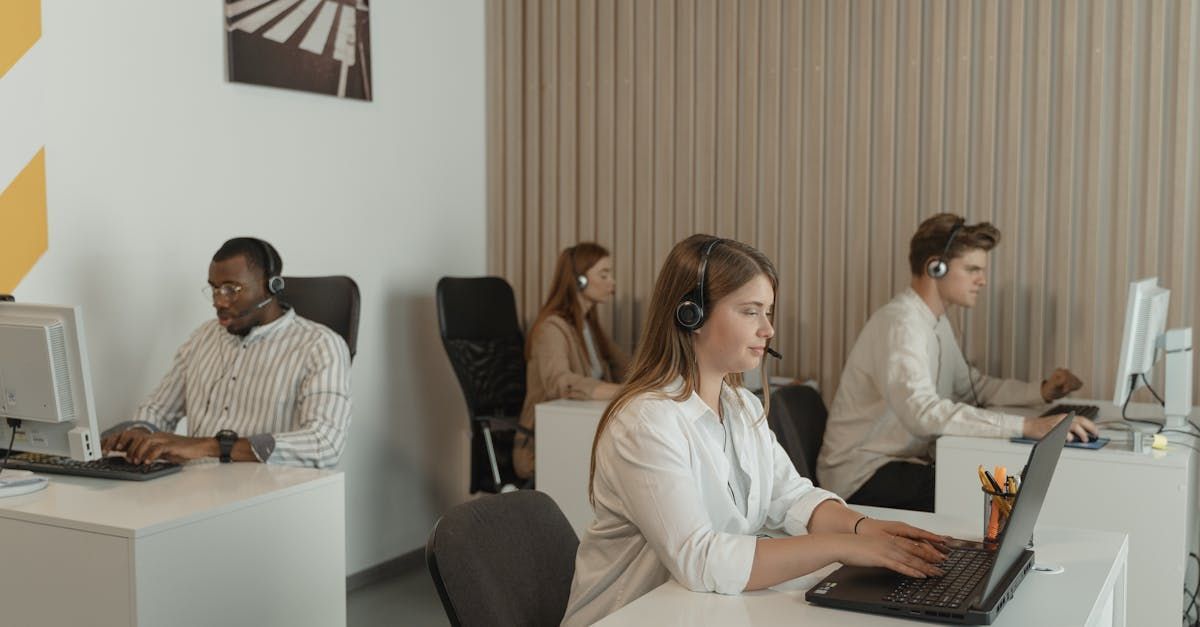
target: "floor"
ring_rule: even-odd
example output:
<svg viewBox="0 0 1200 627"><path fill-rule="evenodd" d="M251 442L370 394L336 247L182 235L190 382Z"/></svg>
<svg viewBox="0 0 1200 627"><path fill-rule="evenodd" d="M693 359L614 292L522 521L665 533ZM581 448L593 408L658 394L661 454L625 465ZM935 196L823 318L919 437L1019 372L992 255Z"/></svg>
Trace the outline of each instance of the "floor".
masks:
<svg viewBox="0 0 1200 627"><path fill-rule="evenodd" d="M381 627L397 625L442 626L449 625L436 591L428 573L424 568L416 568L387 579L382 580L350 592L347 597L347 627Z"/></svg>

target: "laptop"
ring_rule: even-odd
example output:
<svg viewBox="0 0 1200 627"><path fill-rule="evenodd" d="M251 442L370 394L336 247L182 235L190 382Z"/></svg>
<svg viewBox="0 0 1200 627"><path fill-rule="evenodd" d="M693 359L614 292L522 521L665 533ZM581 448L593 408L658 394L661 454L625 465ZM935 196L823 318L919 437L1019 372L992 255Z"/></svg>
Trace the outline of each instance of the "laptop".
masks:
<svg viewBox="0 0 1200 627"><path fill-rule="evenodd" d="M955 540L950 546L950 556L938 567L946 572L946 576L921 579L908 577L883 568L842 566L805 593L806 600L816 605L954 624L991 624L1014 593L1033 563L1034 552L1029 548L1034 528L1073 419L1071 414L1032 447L1008 524L995 544Z"/></svg>

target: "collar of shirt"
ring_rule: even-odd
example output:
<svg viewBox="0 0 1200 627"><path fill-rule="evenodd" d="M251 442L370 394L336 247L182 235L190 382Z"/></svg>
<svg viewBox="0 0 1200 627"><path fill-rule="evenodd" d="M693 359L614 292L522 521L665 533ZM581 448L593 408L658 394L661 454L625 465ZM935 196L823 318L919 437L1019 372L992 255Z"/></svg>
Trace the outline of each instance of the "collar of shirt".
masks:
<svg viewBox="0 0 1200 627"><path fill-rule="evenodd" d="M932 311L922 297L910 286L901 295L905 302L918 313L922 321L928 323L930 327L936 327L941 318L934 316Z"/></svg>
<svg viewBox="0 0 1200 627"><path fill-rule="evenodd" d="M714 421L718 421L718 415L715 409L710 407L694 389L690 396L682 401L677 401L680 410L689 421L695 423L707 414L711 414ZM726 382L722 381L722 388L719 396L720 402L724 403L726 408L736 411L738 406L733 402L738 400L735 392ZM677 377L673 382L662 389L669 398L677 395L684 385L681 377Z"/></svg>
<svg viewBox="0 0 1200 627"><path fill-rule="evenodd" d="M242 337L232 334L227 334L233 343L240 345L249 345L274 335L291 325L295 321L296 315L294 309L288 308L279 318L267 324L254 327L250 331L246 336Z"/></svg>

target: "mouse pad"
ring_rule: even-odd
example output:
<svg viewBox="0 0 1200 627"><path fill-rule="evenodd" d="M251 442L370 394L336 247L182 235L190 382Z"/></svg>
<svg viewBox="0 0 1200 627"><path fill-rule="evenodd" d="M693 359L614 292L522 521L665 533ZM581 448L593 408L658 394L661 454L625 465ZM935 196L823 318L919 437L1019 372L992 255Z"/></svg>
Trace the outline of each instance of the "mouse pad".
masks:
<svg viewBox="0 0 1200 627"><path fill-rule="evenodd" d="M1087 442L1075 441L1069 441L1065 443L1065 447L1088 449L1094 450L1102 448L1110 442L1110 438L1100 437ZM1029 438L1018 437L1010 438L1010 442L1026 444L1034 444L1037 440Z"/></svg>

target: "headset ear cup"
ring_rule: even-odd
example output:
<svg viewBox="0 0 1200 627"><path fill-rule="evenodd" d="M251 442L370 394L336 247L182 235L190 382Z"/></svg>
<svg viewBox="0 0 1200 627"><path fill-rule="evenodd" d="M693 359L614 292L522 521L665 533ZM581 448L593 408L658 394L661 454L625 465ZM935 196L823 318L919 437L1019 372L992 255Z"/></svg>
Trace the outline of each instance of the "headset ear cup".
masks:
<svg viewBox="0 0 1200 627"><path fill-rule="evenodd" d="M285 281L282 276L277 275L271 277L268 281L268 292L273 295L278 294L284 290L285 286Z"/></svg>
<svg viewBox="0 0 1200 627"><path fill-rule="evenodd" d="M948 273L948 265L941 258L935 258L934 260L930 261L927 267L927 273L931 278L938 279L942 278Z"/></svg>
<svg viewBox="0 0 1200 627"><path fill-rule="evenodd" d="M694 330L700 327L703 322L704 316L704 312L698 304L689 299L680 303L677 307L675 316L677 324L682 328L686 330Z"/></svg>
<svg viewBox="0 0 1200 627"><path fill-rule="evenodd" d="M580 291L585 290L589 284L588 276L581 274L576 276L576 282L577 286Z"/></svg>

